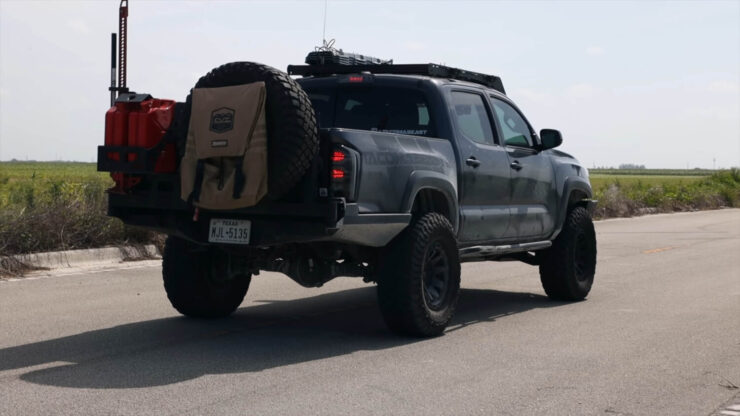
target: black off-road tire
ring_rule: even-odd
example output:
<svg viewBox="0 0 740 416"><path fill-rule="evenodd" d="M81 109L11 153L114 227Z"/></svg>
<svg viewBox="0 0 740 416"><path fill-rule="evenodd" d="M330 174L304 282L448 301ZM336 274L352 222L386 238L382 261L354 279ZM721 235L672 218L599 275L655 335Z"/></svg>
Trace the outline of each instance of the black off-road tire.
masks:
<svg viewBox="0 0 740 416"><path fill-rule="evenodd" d="M543 253L543 257L539 267L542 285L548 297L555 300L576 301L584 299L590 291L594 280L596 266L597 250L594 226L589 213L585 208L577 206L569 212L562 230L549 249Z"/></svg>
<svg viewBox="0 0 740 416"><path fill-rule="evenodd" d="M387 325L394 333L423 337L430 337L440 335L453 317L459 294L460 284L460 264L457 243L451 224L444 216L436 213L428 213L416 220L400 235L389 244L380 265L377 290L380 309Z"/></svg>
<svg viewBox="0 0 740 416"><path fill-rule="evenodd" d="M269 66L251 62L232 62L214 69L198 80L194 88L208 88L230 86L264 81L266 88L266 122L268 137L268 198L273 200L281 198L297 184L309 168L319 148L318 130L314 110L306 93L296 82L285 73ZM192 98L188 94L186 115L189 121Z"/></svg>
<svg viewBox="0 0 740 416"><path fill-rule="evenodd" d="M201 248L178 237L169 236L165 243L162 265L164 285L168 297L173 307L182 314L190 317L203 318L216 318L228 316L241 304L248 289L251 279L251 275L247 273L229 278L223 275L219 275L218 268L214 266L214 262L225 262L221 257L226 255L211 248Z"/></svg>

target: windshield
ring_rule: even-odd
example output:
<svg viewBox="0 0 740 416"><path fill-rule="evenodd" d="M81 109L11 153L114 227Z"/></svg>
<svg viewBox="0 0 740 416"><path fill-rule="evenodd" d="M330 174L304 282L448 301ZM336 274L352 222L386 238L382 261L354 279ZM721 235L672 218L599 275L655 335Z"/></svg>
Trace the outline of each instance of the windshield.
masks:
<svg viewBox="0 0 740 416"><path fill-rule="evenodd" d="M407 88L365 86L337 87L327 87L313 88L305 86L306 91L314 107L320 128L336 127L402 134L432 137L436 136L430 110L424 95L421 91Z"/></svg>

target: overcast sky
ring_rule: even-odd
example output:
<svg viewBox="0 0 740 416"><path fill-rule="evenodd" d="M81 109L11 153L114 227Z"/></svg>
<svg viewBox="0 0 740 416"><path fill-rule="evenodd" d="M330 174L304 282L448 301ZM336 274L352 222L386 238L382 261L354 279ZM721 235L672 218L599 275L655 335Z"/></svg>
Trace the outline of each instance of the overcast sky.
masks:
<svg viewBox="0 0 740 416"><path fill-rule="evenodd" d="M536 128L557 128L564 134L564 147L589 167L636 163L655 168L713 167L740 166L740 1L629 2L462 2L328 1L326 33L340 48L406 63L433 62L501 76L509 96L519 105ZM103 139L104 115L109 103L110 32L117 31L118 1L26 1L0 0L0 160L19 159L92 161ZM261 62L284 70L288 64L302 63L306 53L321 42L325 1L219 2L191 2L130 0L128 85L135 91L182 101L199 77L220 64L240 60Z"/></svg>

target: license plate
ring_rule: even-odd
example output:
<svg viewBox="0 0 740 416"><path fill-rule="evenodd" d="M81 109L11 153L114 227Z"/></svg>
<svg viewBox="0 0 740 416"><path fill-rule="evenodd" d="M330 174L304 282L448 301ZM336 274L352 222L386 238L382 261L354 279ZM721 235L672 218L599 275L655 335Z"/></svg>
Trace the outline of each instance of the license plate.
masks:
<svg viewBox="0 0 740 416"><path fill-rule="evenodd" d="M207 241L217 243L244 244L249 244L250 237L251 221L247 220L219 219L213 218L210 223L209 237Z"/></svg>

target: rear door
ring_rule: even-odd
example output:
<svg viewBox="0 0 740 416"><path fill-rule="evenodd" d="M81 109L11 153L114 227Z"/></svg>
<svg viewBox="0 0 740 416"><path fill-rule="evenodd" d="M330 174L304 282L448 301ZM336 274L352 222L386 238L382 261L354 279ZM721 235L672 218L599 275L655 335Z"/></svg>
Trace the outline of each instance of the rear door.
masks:
<svg viewBox="0 0 740 416"><path fill-rule="evenodd" d="M554 228L554 217L558 199L554 181L554 173L552 164L548 157L535 149L535 136L529 124L523 116L511 103L494 96L490 96L495 116L497 131L505 147L511 174L511 218L510 225L505 236L514 239L534 239L545 238L551 234Z"/></svg>
<svg viewBox="0 0 740 416"><path fill-rule="evenodd" d="M454 90L450 91L449 97L451 117L456 133L458 148L458 164L461 168L460 193L460 208L462 216L462 224L459 235L459 240L465 242L478 242L500 240L505 236L509 224L510 170L506 150L496 143L491 111L484 94L474 90Z"/></svg>

